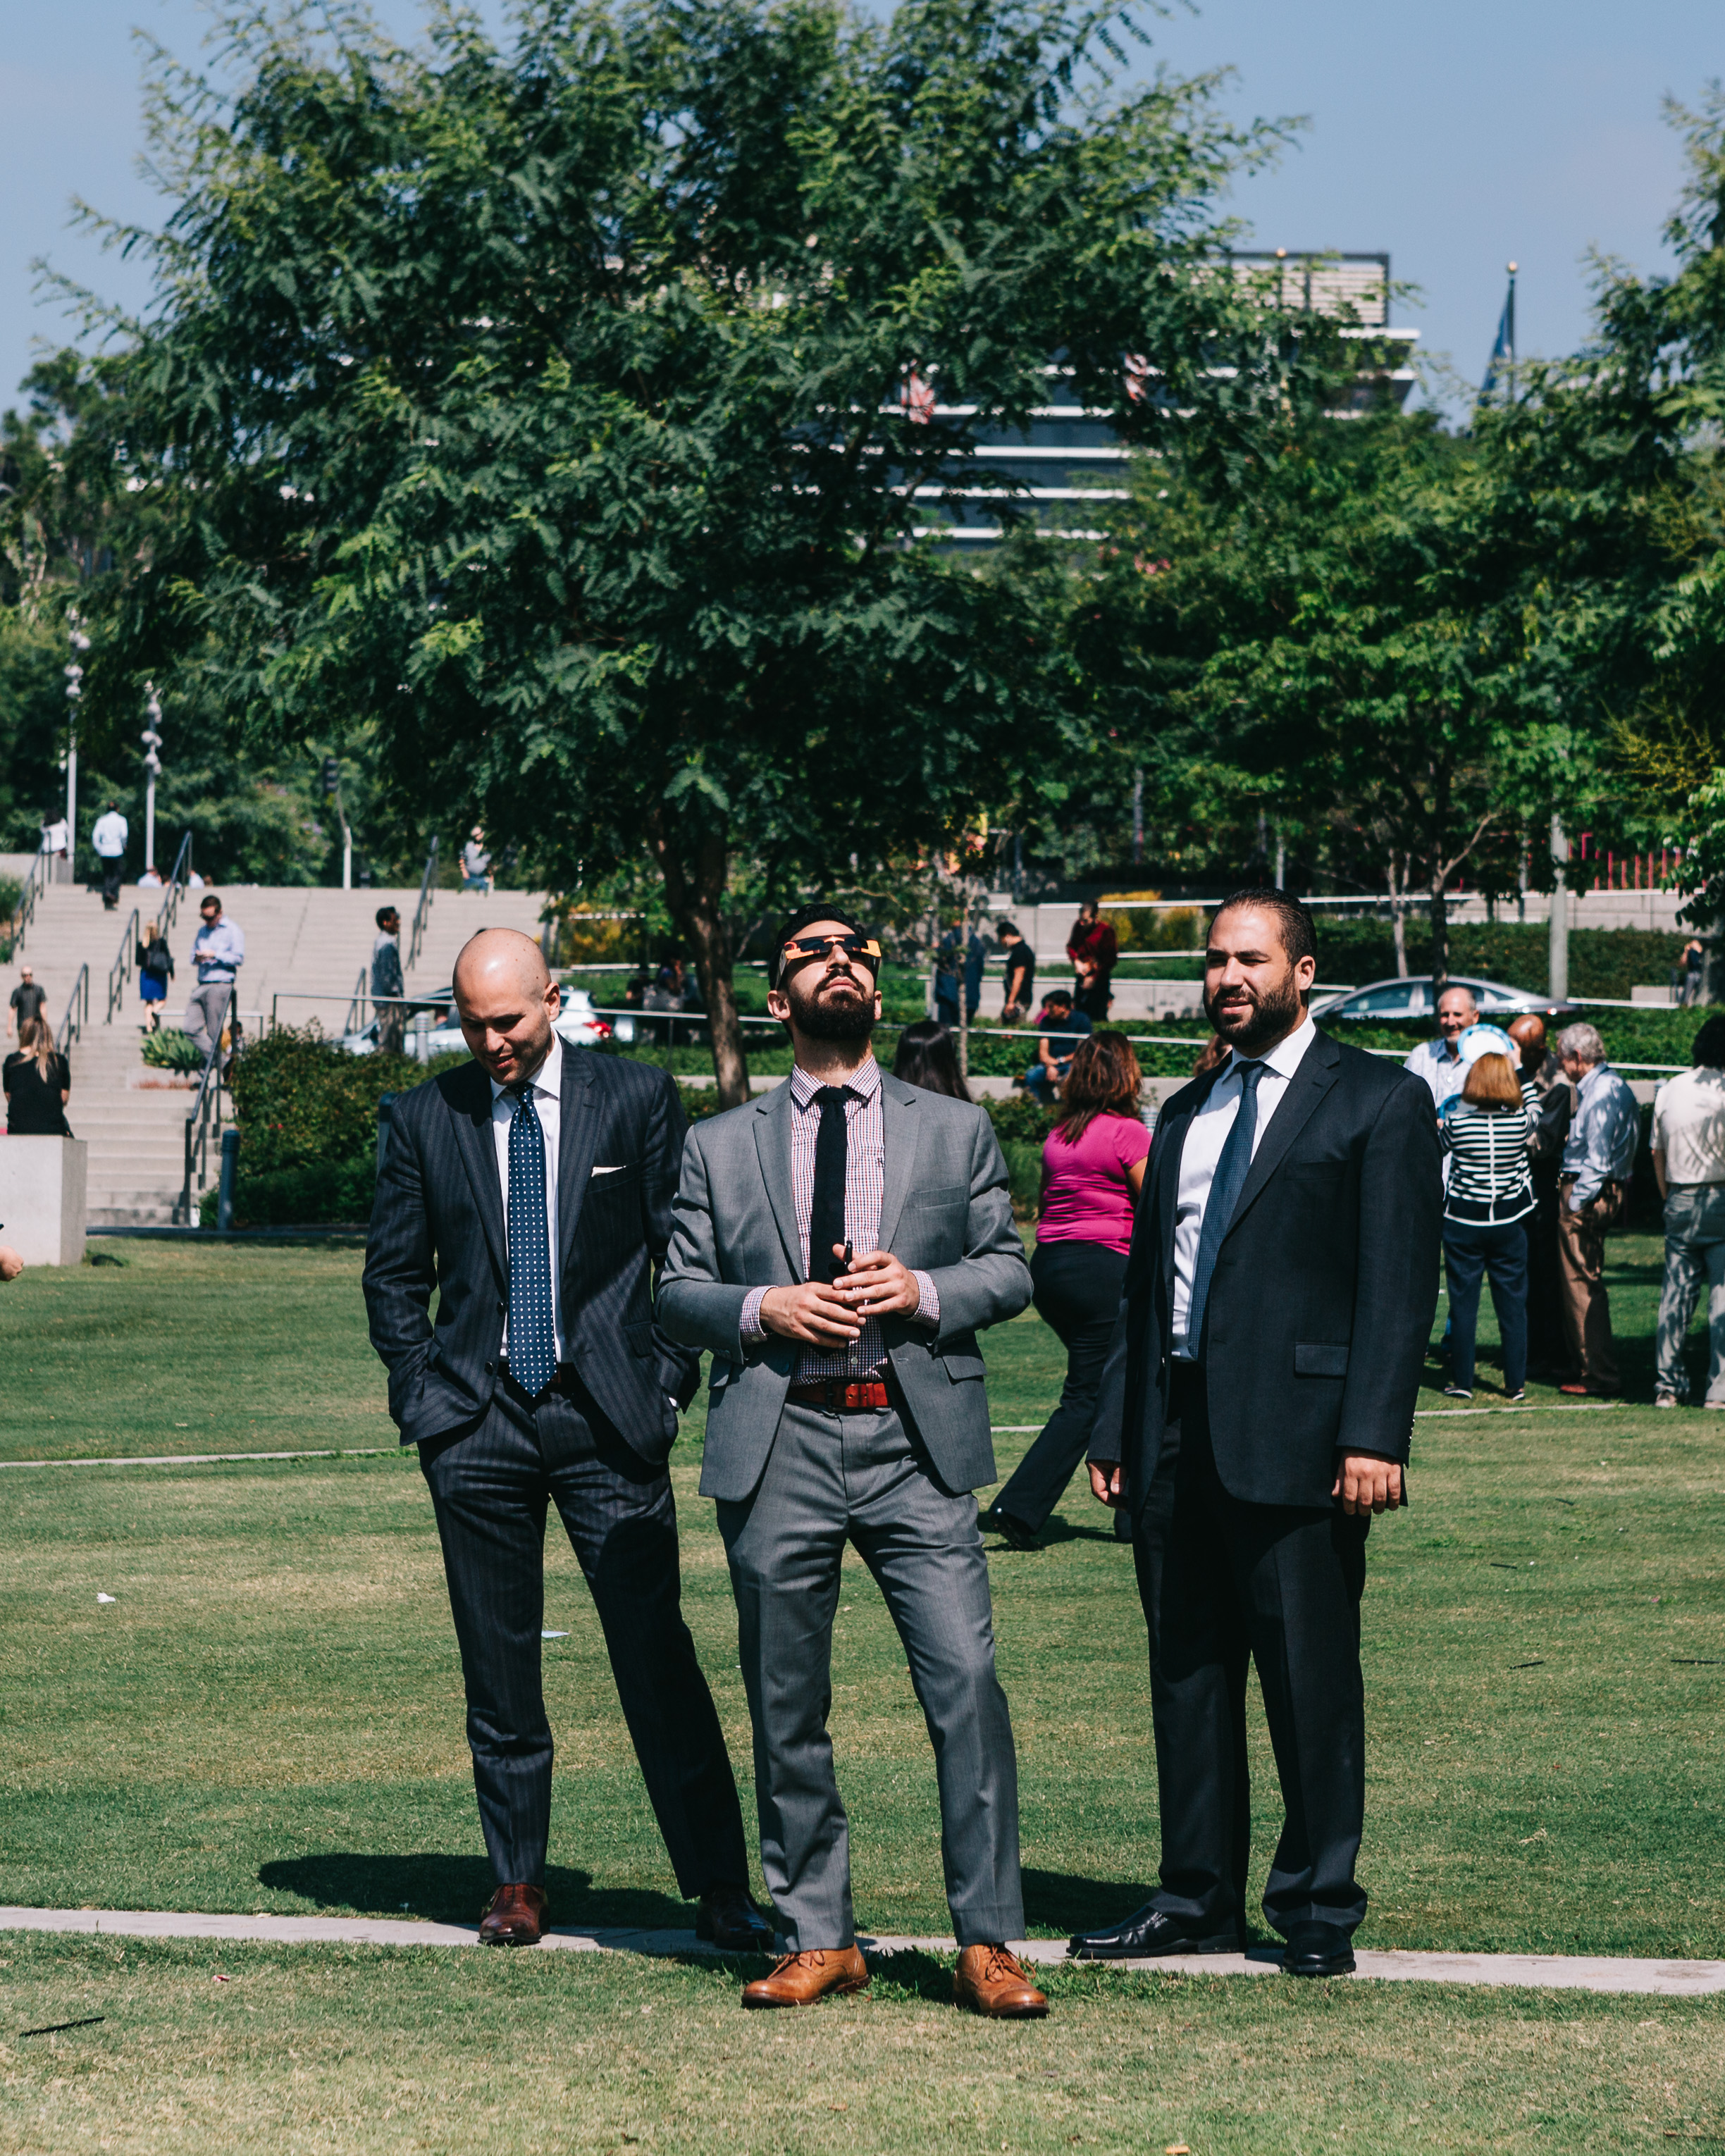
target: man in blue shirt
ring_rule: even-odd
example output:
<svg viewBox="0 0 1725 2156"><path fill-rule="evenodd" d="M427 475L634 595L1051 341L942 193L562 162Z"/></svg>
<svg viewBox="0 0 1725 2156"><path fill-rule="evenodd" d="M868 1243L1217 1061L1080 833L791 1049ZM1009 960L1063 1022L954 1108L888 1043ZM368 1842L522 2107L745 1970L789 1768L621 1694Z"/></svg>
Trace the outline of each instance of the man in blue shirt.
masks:
<svg viewBox="0 0 1725 2156"><path fill-rule="evenodd" d="M208 1062L218 1052L222 1032L236 996L237 971L244 960L244 932L223 916L221 900L207 891L199 906L201 926L194 939L192 955L198 981L188 1002L185 1022L186 1034Z"/></svg>
<svg viewBox="0 0 1725 2156"><path fill-rule="evenodd" d="M1424 1081L1432 1092L1435 1106L1440 1110L1447 1100L1459 1093L1466 1081L1469 1065L1460 1055L1458 1045L1461 1035L1478 1022L1478 1011L1473 992L1464 987L1450 984L1439 997L1437 1005L1438 1039L1422 1043L1404 1060L1404 1068Z"/></svg>
<svg viewBox="0 0 1725 2156"><path fill-rule="evenodd" d="M1038 1060L1024 1075L1025 1089L1045 1105L1053 1105L1057 1089L1067 1074L1080 1038L1093 1033L1091 1017L1075 1008L1070 992L1060 988L1050 992L1037 1018L1038 1027L1047 1029L1038 1045Z"/></svg>
<svg viewBox="0 0 1725 2156"><path fill-rule="evenodd" d="M1639 1140L1639 1111L1630 1088L1609 1065L1602 1038L1592 1024L1577 1023L1563 1029L1555 1045L1565 1073L1578 1089L1577 1102L1561 1162L1558 1223L1565 1342L1571 1372L1558 1388L1565 1394L1611 1396L1621 1390L1612 1340L1608 1292L1602 1279L1604 1236L1624 1214Z"/></svg>

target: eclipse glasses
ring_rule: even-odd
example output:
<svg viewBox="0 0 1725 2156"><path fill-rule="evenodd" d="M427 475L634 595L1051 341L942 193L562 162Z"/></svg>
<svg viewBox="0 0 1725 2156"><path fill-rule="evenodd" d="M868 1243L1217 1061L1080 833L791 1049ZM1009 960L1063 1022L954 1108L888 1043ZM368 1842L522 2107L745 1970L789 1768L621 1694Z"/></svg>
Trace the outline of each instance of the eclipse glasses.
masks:
<svg viewBox="0 0 1725 2156"><path fill-rule="evenodd" d="M846 957L864 961L872 973L877 973L882 957L881 947L875 938L857 935L803 937L787 941L780 951L778 973L780 981L791 964L809 958L825 958L834 951L842 952Z"/></svg>

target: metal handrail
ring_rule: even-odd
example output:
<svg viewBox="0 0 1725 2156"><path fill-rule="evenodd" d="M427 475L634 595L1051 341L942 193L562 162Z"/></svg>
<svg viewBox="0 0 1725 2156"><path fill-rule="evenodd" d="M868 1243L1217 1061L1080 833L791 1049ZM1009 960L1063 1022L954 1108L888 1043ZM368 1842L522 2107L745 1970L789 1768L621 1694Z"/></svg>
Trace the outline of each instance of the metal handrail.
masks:
<svg viewBox="0 0 1725 2156"><path fill-rule="evenodd" d="M219 1129L222 1119L221 1101L223 1077L220 1034L231 1019L237 1004L237 983L229 983L229 997L215 1031L214 1042L186 1124L184 1137L184 1172L182 1193L173 1218L178 1224L193 1224L193 1178L206 1181L211 1128Z"/></svg>
<svg viewBox="0 0 1725 2156"><path fill-rule="evenodd" d="M362 966L358 972L344 1030L350 1034L359 1031L365 1024L364 1008L368 989L367 970Z"/></svg>
<svg viewBox="0 0 1725 2156"><path fill-rule="evenodd" d="M26 932L33 916L37 903L49 879L48 865L55 856L39 851L33 861L13 916L14 927L13 947L14 956L23 945Z"/></svg>
<svg viewBox="0 0 1725 2156"><path fill-rule="evenodd" d="M410 972L418 959L434 893L434 880L439 847L438 837L434 834L428 855L411 930L409 945L404 971Z"/></svg>
<svg viewBox="0 0 1725 2156"><path fill-rule="evenodd" d="M123 998L124 989L132 975L141 927L140 910L134 906L123 934L122 942L108 977L108 1003L105 1022L110 1024Z"/></svg>
<svg viewBox="0 0 1725 2156"><path fill-rule="evenodd" d="M165 889L164 899L157 917L157 935L164 937L175 921L180 896L188 886L193 864L193 834L189 829L183 833Z"/></svg>
<svg viewBox="0 0 1725 2156"><path fill-rule="evenodd" d="M89 965L86 962L80 967L56 1042L57 1050L63 1055L67 1055L80 1036L84 1026L89 1023L90 989Z"/></svg>

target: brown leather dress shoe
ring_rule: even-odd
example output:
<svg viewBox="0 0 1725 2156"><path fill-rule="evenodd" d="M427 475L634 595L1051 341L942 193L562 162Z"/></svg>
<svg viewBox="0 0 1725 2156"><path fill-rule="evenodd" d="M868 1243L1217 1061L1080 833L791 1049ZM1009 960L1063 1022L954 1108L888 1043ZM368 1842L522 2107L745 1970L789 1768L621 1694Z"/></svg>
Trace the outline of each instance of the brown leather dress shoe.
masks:
<svg viewBox="0 0 1725 2156"><path fill-rule="evenodd" d="M1003 1945L973 1945L961 1951L953 1983L954 2004L959 2007L991 2018L1040 2018L1048 2013L1046 1996L1032 1985L1019 1960Z"/></svg>
<svg viewBox="0 0 1725 2156"><path fill-rule="evenodd" d="M810 2005L824 1996L851 1994L867 1989L870 1977L860 1950L854 1944L842 1949L812 1950L785 1955L767 1976L748 1984L741 1994L744 2008L782 2008Z"/></svg>
<svg viewBox="0 0 1725 2156"><path fill-rule="evenodd" d="M701 1897L696 1917L696 1938L726 1952L745 1953L772 1953L776 1938L770 1921L757 1906L745 1887L722 1883L709 1888Z"/></svg>
<svg viewBox="0 0 1725 2156"><path fill-rule="evenodd" d="M537 1945L549 1922L546 1893L542 1888L526 1883L506 1883L498 1887L480 1920L478 1936L481 1944Z"/></svg>

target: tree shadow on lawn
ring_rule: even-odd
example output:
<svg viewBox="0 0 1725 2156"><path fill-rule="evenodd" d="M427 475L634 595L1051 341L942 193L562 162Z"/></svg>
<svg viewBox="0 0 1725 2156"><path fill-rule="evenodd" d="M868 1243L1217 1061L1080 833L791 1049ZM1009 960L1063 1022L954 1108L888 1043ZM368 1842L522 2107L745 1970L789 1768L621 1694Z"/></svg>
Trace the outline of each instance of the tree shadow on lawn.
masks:
<svg viewBox="0 0 1725 2156"><path fill-rule="evenodd" d="M429 1852L397 1854L331 1851L265 1863L257 1874L261 1886L298 1896L323 1909L366 1916L398 1916L405 1912L438 1922L472 1922L485 1911L495 1887L485 1857ZM653 1889L599 1889L583 1870L548 1866L545 1882L552 1923L611 1928L687 1929L693 1926L693 1905Z"/></svg>

